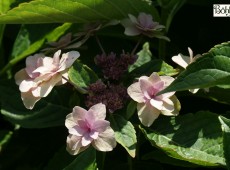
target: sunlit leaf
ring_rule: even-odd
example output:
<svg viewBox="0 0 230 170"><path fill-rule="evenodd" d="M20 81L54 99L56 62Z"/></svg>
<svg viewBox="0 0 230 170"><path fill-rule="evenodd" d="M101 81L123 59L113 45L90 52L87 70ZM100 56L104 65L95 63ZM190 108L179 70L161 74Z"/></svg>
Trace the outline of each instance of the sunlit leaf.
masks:
<svg viewBox="0 0 230 170"><path fill-rule="evenodd" d="M163 116L156 120L151 128L141 128L146 137L151 143L151 144L167 153L169 156L180 160L184 160L196 164L206 166L224 166L226 165L224 157L222 132L219 120L218 119L218 115L207 111L201 111L194 114L187 114L182 116L174 117L167 117Z"/></svg>
<svg viewBox="0 0 230 170"><path fill-rule="evenodd" d="M34 23L59 23L70 22L74 23L75 22L79 23L94 22L99 20L104 21L109 21L115 19L122 19L128 16L128 14L133 14L137 15L140 12L144 12L149 13L153 15L155 20L159 20L159 16L157 10L152 6L148 5L148 3L138 0L116 0L116 2L112 0L54 0L56 1L50 0L37 0L27 3L23 3L18 7L11 10L5 14L0 16L0 23L27 23L25 24Z"/></svg>
<svg viewBox="0 0 230 170"><path fill-rule="evenodd" d="M223 141L224 149L224 153L226 161L226 163L229 170L230 168L230 145L229 147L230 139L230 119L228 119L222 116L219 116L219 119L222 127L223 133Z"/></svg>
<svg viewBox="0 0 230 170"><path fill-rule="evenodd" d="M132 123L126 120L122 117L118 115L112 115L111 118L111 126L115 132L115 135L116 141L122 145L130 155L130 156L135 157L136 153L136 145L137 141L136 136L136 132Z"/></svg>

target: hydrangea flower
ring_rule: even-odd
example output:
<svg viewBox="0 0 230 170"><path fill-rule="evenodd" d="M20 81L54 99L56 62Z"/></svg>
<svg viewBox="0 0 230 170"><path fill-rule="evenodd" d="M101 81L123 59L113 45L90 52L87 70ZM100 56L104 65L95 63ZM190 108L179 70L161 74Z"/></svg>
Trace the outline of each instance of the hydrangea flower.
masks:
<svg viewBox="0 0 230 170"><path fill-rule="evenodd" d="M162 95L157 95L160 91L164 89L171 84L174 79L175 78L173 78L169 76L160 76L155 72L150 75L150 77L144 76L140 77L138 81L128 87L128 93L131 98L135 101L137 102L137 106L138 114L140 120L143 125L147 126L151 126L155 119L161 114L168 116L175 116L179 114L180 107L180 103L176 96L173 94L176 92L172 92L161 94Z"/></svg>
<svg viewBox="0 0 230 170"><path fill-rule="evenodd" d="M67 74L68 69L73 63L80 55L78 51L73 51L66 53L62 54L61 60L60 57L61 52L60 50L55 53L53 58L45 56L44 54L36 54L33 56L29 56L26 60L26 68L23 69L17 72L15 75L16 84L19 85L19 89L21 92L21 97L24 104L27 109L32 109L37 101L46 96L51 92L52 88L56 85L60 85L66 83L68 78L68 72Z"/></svg>
<svg viewBox="0 0 230 170"><path fill-rule="evenodd" d="M66 118L65 125L68 129L69 132L69 136L67 138L67 150L70 154L75 155L83 151L88 148L91 144L96 149L100 151L111 151L116 146L116 142L114 132L112 128L110 126L110 122L105 120L106 114L106 108L104 104L100 103L91 107L88 111L78 106L75 106L72 113L68 114Z"/></svg>
<svg viewBox="0 0 230 170"><path fill-rule="evenodd" d="M184 56L183 54L179 54L177 55L172 57L172 60L177 64L185 69L186 69L187 66L192 63L198 58L202 56L199 54L198 54L195 56L193 56L193 50L192 52L191 48L188 47L189 55L190 56ZM192 93L196 93L199 89L190 89L188 90ZM208 89L205 90L208 91Z"/></svg>
<svg viewBox="0 0 230 170"><path fill-rule="evenodd" d="M152 16L149 14L147 14L142 12L138 15L137 19L134 15L128 14L129 18L127 19L122 20L121 23L125 28L125 32L124 33L129 36L134 36L138 35L143 34L147 36L153 38L151 37L161 38L169 41L170 40L166 37L162 35L162 29L166 27L162 25L161 26L158 22L154 22Z"/></svg>

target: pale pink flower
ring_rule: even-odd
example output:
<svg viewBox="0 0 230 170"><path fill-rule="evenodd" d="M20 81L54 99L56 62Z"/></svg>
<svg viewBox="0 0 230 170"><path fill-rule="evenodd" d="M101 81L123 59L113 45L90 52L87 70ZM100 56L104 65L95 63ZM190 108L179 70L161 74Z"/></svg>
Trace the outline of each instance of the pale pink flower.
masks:
<svg viewBox="0 0 230 170"><path fill-rule="evenodd" d="M171 84L174 79L175 78L173 78L169 76L160 76L156 73L155 72L150 75L150 77L144 76L140 77L138 82L136 82L128 87L128 93L131 98L135 101L137 102L137 106L138 114L140 120L143 125L147 126L151 126L155 119L161 114L168 116L174 116L179 114L180 107L180 103L176 96L173 94L176 92L172 92L161 94L162 95L157 95L160 91L164 89Z"/></svg>
<svg viewBox="0 0 230 170"><path fill-rule="evenodd" d="M166 27L162 25L161 26L158 22L154 22L152 16L149 14L147 14L142 12L138 15L137 19L134 15L128 14L129 18L125 19L122 20L121 23L125 28L125 32L124 33L129 36L135 36L141 34L143 34L149 37L155 37L167 40L169 41L169 39L167 37L163 36L161 31Z"/></svg>
<svg viewBox="0 0 230 170"><path fill-rule="evenodd" d="M16 84L19 85L19 89L21 92L21 97L24 104L27 109L32 109L37 101L46 96L51 92L52 88L56 85L60 85L66 83L68 78L68 72L67 74L68 69L73 63L80 55L77 51L73 51L66 53L62 54L61 60L60 57L61 52L60 50L55 53L53 58L45 56L42 54L36 54L33 56L29 56L26 60L26 68L23 69L17 72L15 75Z"/></svg>
<svg viewBox="0 0 230 170"><path fill-rule="evenodd" d="M193 56L193 50L192 52L191 48L188 47L189 55L190 56L184 56L183 54L179 54L175 56L172 57L172 60L177 64L185 69L186 69L187 66L195 61L196 61L197 57L198 58L202 56L199 54L198 54L195 56ZM192 93L196 93L199 89L190 89L188 90ZM207 87L205 90L206 91L208 91Z"/></svg>
<svg viewBox="0 0 230 170"><path fill-rule="evenodd" d="M75 155L83 151L88 148L91 144L96 149L100 151L111 151L116 145L115 135L113 130L110 126L110 122L105 120L106 114L106 108L104 104L100 103L91 107L88 111L78 106L75 106L72 113L68 114L66 118L65 125L68 129L69 131L69 135L67 138L67 150L70 154Z"/></svg>

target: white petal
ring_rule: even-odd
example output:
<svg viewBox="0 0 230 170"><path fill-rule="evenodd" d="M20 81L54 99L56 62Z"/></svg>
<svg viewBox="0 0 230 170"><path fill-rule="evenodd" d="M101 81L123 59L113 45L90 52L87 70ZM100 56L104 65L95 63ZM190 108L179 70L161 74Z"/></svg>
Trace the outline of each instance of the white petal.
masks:
<svg viewBox="0 0 230 170"><path fill-rule="evenodd" d="M23 80L19 86L19 90L22 92L27 92L33 88L36 87L36 83L33 83L35 82L31 79L26 79L28 80Z"/></svg>
<svg viewBox="0 0 230 170"><path fill-rule="evenodd" d="M154 107L159 110L161 110L162 109L163 101L155 100L156 99L152 99L151 98L150 103L152 106L153 107Z"/></svg>
<svg viewBox="0 0 230 170"><path fill-rule="evenodd" d="M73 118L73 114L71 113L66 116L65 125L68 129L72 128L77 125L76 124L76 123Z"/></svg>
<svg viewBox="0 0 230 170"><path fill-rule="evenodd" d="M190 57L182 55L183 54L178 54L177 56L173 56L172 59L173 61L185 69L190 63Z"/></svg>
<svg viewBox="0 0 230 170"><path fill-rule="evenodd" d="M138 102L137 106L138 114L140 120L143 125L148 126L148 127L152 125L152 124L155 120L156 119L157 119L160 113L160 111L153 107L149 104L139 104Z"/></svg>
<svg viewBox="0 0 230 170"><path fill-rule="evenodd" d="M130 97L135 101L139 103L141 103L145 101L144 98L144 96L141 90L140 86L140 82L136 82L134 83L128 87L127 92Z"/></svg>
<svg viewBox="0 0 230 170"><path fill-rule="evenodd" d="M85 147L84 148L81 144L81 137L78 137L73 135L69 135L67 138L67 148L66 148L69 153L73 155L79 154L79 153L83 151L89 147L89 145Z"/></svg>
<svg viewBox="0 0 230 170"><path fill-rule="evenodd" d="M21 97L24 104L27 109L33 109L34 106L36 102L40 100L42 98L38 97L34 97L31 92L32 91L27 91L29 92L21 93Z"/></svg>
<svg viewBox="0 0 230 170"><path fill-rule="evenodd" d="M27 73L25 69L22 69L16 73L14 79L15 77L15 80L17 85L20 85L22 81L30 78Z"/></svg>
<svg viewBox="0 0 230 170"><path fill-rule="evenodd" d="M76 51L70 51L70 52L62 54L62 57L60 61L60 65L58 70L59 72L64 70L70 67L71 67L74 62L80 55L80 53Z"/></svg>
<svg viewBox="0 0 230 170"><path fill-rule="evenodd" d="M194 94L198 92L199 88L197 89L189 89L190 92Z"/></svg>
<svg viewBox="0 0 230 170"><path fill-rule="evenodd" d="M114 150L112 149L116 147L116 142L114 132L111 127L108 127L104 132L99 134L98 138L93 141L92 144L94 147L96 149L100 151L109 151Z"/></svg>
<svg viewBox="0 0 230 170"><path fill-rule="evenodd" d="M164 115L169 116L177 116L178 115L181 108L180 102L179 101L175 95L173 96L169 99L173 102L174 108L174 110L172 112L167 110L163 110L160 112Z"/></svg>
<svg viewBox="0 0 230 170"><path fill-rule="evenodd" d="M57 74L50 79L50 80L42 82L42 83L38 85L38 87L33 90L32 91L33 95L37 97L46 97L51 91L56 84L60 81L61 81L62 78L60 74Z"/></svg>

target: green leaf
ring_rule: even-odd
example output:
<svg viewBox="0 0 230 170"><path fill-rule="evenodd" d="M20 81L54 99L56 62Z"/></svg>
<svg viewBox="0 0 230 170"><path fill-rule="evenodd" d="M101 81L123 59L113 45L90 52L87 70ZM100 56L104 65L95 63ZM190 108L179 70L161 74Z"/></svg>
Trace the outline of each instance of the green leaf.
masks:
<svg viewBox="0 0 230 170"><path fill-rule="evenodd" d="M206 88L219 85L226 88L229 88L230 80L230 42L226 42L228 43L223 43L219 45L217 45L208 52L187 67L185 71L184 71L177 77L173 83L160 93L164 93L172 91L179 91L191 89L202 88Z"/></svg>
<svg viewBox="0 0 230 170"><path fill-rule="evenodd" d="M23 3L18 7L11 10L5 14L0 16L0 23L9 23L13 24L20 23L30 24L31 23L63 23L67 22L78 23L94 22L99 20L104 21L108 21L116 19L122 19L128 15L128 14L132 14L136 15L140 12L144 12L152 14L155 20L159 21L159 15L157 11L154 7L149 5L145 2L138 0L125 0L127 1L120 0L116 0L116 3L112 0L56 0L55 2L52 0L37 0L27 3Z"/></svg>
<svg viewBox="0 0 230 170"><path fill-rule="evenodd" d="M128 105L127 108L125 117L128 121L130 119L135 112L136 111L137 103L135 101L131 100Z"/></svg>
<svg viewBox="0 0 230 170"><path fill-rule="evenodd" d="M22 27L15 41L12 52L11 56L11 60L9 62L5 67L0 70L0 75L4 74L6 71L23 59L28 56L38 51L42 46L46 40L50 41L54 41L58 39L60 36L64 34L66 30L70 28L71 24L67 23L60 26L59 26L55 24L32 25L28 25L22 26Z"/></svg>
<svg viewBox="0 0 230 170"><path fill-rule="evenodd" d="M163 152L164 151L159 150L155 150L153 151L148 153L143 156L142 157L143 160L155 160L159 162L164 164L168 164L176 166L185 167L199 167L199 165L193 164L189 162L177 159L175 159L171 157L170 157Z"/></svg>
<svg viewBox="0 0 230 170"><path fill-rule="evenodd" d="M137 61L134 64L129 67L128 71L130 72L134 70L135 70L135 68L139 67L146 63L149 63L147 62L151 61L152 55L151 51L149 49L149 44L147 41L143 46L141 51L137 53L138 59L137 57Z"/></svg>
<svg viewBox="0 0 230 170"><path fill-rule="evenodd" d="M79 155L77 157L74 161L65 168L62 170L95 170L97 169L96 160L96 152L94 148L92 147L90 147Z"/></svg>
<svg viewBox="0 0 230 170"><path fill-rule="evenodd" d="M222 132L219 120L218 119L218 115L207 111L201 111L194 114L187 114L182 116L176 117L168 117L162 116L156 120L153 124L152 128L141 128L146 137L151 143L153 145L167 153L171 157L181 160L187 161L196 164L204 166L224 166L226 165L224 157Z"/></svg>
<svg viewBox="0 0 230 170"><path fill-rule="evenodd" d="M112 115L110 120L111 124L111 126L115 132L115 137L117 142L123 146L130 155L131 157L135 157L136 147L137 140L136 137L136 132L132 123L126 120L121 116L117 115Z"/></svg>
<svg viewBox="0 0 230 170"><path fill-rule="evenodd" d="M71 163L74 159L75 157L69 154L66 150L66 146L61 147L57 152L56 152L54 156L48 163L48 165L43 169L46 170L61 170Z"/></svg>
<svg viewBox="0 0 230 170"><path fill-rule="evenodd" d="M219 118L223 132L223 137L224 153L226 161L226 163L229 170L230 168L230 145L229 147L230 139L230 119L228 119L222 116L219 116Z"/></svg>
<svg viewBox="0 0 230 170"><path fill-rule="evenodd" d="M97 75L95 74L93 70L91 70L88 66L83 64L78 61L75 61L73 65L69 70L68 73L70 81L72 82L75 87L83 93L87 93L86 92L85 88L89 87L87 86L97 81L98 79Z"/></svg>
<svg viewBox="0 0 230 170"><path fill-rule="evenodd" d="M1 113L11 122L15 124L18 124L23 127L30 128L41 128L64 125L65 118L67 114L71 112L71 109L68 108L64 106L62 106L60 101L63 99L57 94L59 93L55 93L55 90L46 98L41 99L35 106L33 110L27 110L23 104L21 100L20 94L17 86L13 84L15 82L9 81L3 81L5 82L0 82L0 95L1 109Z"/></svg>
<svg viewBox="0 0 230 170"><path fill-rule="evenodd" d="M147 63L146 63L129 73L127 78L131 78L130 77L134 78L139 77L143 75L149 75L153 73L153 72L157 72L161 75L166 75L170 76L178 74L178 71L171 66L166 63L163 60L155 59Z"/></svg>

